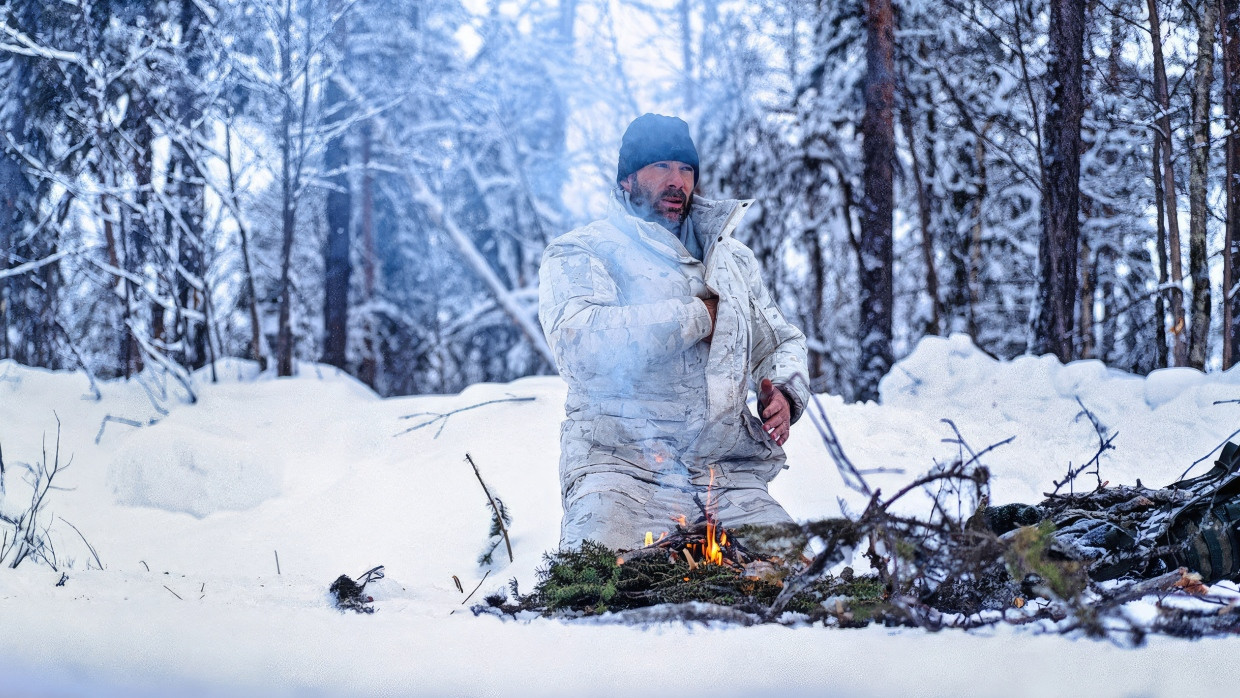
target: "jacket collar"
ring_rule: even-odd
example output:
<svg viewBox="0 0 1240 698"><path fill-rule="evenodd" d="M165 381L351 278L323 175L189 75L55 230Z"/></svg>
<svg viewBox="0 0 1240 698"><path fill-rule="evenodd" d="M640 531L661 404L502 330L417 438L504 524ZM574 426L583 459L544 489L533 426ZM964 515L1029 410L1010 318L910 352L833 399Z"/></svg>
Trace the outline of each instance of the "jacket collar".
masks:
<svg viewBox="0 0 1240 698"><path fill-rule="evenodd" d="M734 199L713 200L695 195L690 211L691 224L705 254L709 253L714 244L730 237L753 204L753 199L742 200ZM685 260L692 258L676 235L657 224L645 220L635 215L631 206L628 193L617 187L609 203L608 218L621 229L635 232L648 243Z"/></svg>

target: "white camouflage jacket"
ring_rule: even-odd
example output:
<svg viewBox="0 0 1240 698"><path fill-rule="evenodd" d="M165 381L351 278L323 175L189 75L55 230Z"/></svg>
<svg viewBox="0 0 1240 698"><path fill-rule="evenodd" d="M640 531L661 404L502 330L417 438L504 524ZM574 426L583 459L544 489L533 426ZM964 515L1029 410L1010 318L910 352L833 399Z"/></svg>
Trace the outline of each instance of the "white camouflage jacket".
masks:
<svg viewBox="0 0 1240 698"><path fill-rule="evenodd" d="M676 236L660 226L631 215L625 202L613 197L607 217L558 237L546 248L540 271L540 321L569 390L562 433L561 478L565 503L586 493L580 487L591 473L622 473L655 486L704 487L715 465L717 487L762 487L785 466L785 456L746 405L747 392L763 378L770 378L790 399L794 422L801 414L808 398L804 381L792 377L806 372L806 345L803 333L784 319L766 287L753 252L730 236L752 201L712 201L695 196L691 211L692 226L705 251L702 262L694 258ZM707 307L699 299L713 293L720 297L713 341L703 343L711 328Z"/></svg>

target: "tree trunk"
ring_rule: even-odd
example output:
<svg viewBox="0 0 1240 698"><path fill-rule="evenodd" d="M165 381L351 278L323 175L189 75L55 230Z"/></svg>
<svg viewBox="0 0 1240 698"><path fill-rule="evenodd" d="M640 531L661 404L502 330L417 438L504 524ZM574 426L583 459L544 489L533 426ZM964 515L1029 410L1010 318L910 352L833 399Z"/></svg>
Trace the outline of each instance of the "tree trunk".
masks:
<svg viewBox="0 0 1240 698"><path fill-rule="evenodd" d="M1193 93L1193 143L1190 173L1190 273L1192 280L1192 321L1187 364L1198 369L1204 369L1208 351L1211 310L1211 289L1207 243L1207 196L1209 161L1210 91L1213 76L1215 35L1218 7L1213 0L1208 0L1200 5L1196 62Z"/></svg>
<svg viewBox="0 0 1240 698"><path fill-rule="evenodd" d="M868 0L866 8L867 43L866 48L865 112L862 124L865 193L862 203L860 247L860 329L861 342L858 398L863 401L877 399L879 381L892 364L893 242L892 236L893 210L892 180L895 150L893 115L894 81L894 19L891 0Z"/></svg>
<svg viewBox="0 0 1240 698"><path fill-rule="evenodd" d="M941 334L941 304L939 299L938 282L935 261L930 198L921 170L920 158L915 135L913 109L915 97L906 84L904 106L900 113L900 119L911 157L911 166L917 201L919 227L921 235L921 253L925 274L926 293L929 300L931 316L925 329L925 334L936 335Z"/></svg>
<svg viewBox="0 0 1240 698"><path fill-rule="evenodd" d="M693 50L690 0L679 0L678 9L678 16L681 32L682 62L682 95L686 112L692 112L696 105L695 80L693 73Z"/></svg>
<svg viewBox="0 0 1240 698"><path fill-rule="evenodd" d="M974 181L976 192L972 199L971 223L968 250L968 281L969 295L968 318L968 332L976 341L980 333L979 318L981 298L981 278L984 207L987 190L986 149L985 137L993 122L987 119L974 142L973 162L976 176Z"/></svg>
<svg viewBox="0 0 1240 698"><path fill-rule="evenodd" d="M1080 241L1078 265L1080 286L1077 335L1079 339L1075 356L1082 359L1095 358L1094 333L1094 282L1096 275L1093 253L1089 240L1086 236L1082 236ZM1084 208L1088 210L1089 206L1085 204Z"/></svg>
<svg viewBox="0 0 1240 698"><path fill-rule="evenodd" d="M177 138L173 138L168 173L176 179L177 206L170 214L179 217L180 223L172 233L177 242L179 268L175 273L178 307L190 312L181 314L178 330L181 340L180 364L194 369L203 367L207 359L208 324L203 320L207 314L203 226L205 204L203 178L189 145L198 134L194 124L202 111L196 86L202 63L203 53L197 45L201 40L202 11L193 0L182 0L180 18L182 50L186 56L187 75L181 77L177 87L178 124L181 131Z"/></svg>
<svg viewBox="0 0 1240 698"><path fill-rule="evenodd" d="M292 158L293 154L293 72L291 62L292 24L293 20L291 0L286 0L279 42L281 97L283 101L280 126L281 186L281 226L282 234L277 341L277 376L293 376L293 341L291 329L291 299L292 291L290 275L291 255L294 240L295 208Z"/></svg>
<svg viewBox="0 0 1240 698"><path fill-rule="evenodd" d="M1043 193L1041 212L1043 230L1039 248L1040 276L1038 294L1038 311L1034 333L1036 353L1053 353L1064 363L1073 359L1074 315L1078 277L1076 268L1079 241L1080 167L1081 126L1083 114L1083 66L1084 0L1050 0L1050 58L1048 62L1048 81L1047 110L1043 140L1045 166L1042 173Z"/></svg>
<svg viewBox="0 0 1240 698"><path fill-rule="evenodd" d="M372 139L372 130L370 122L363 122L361 130L361 159L362 175L360 236L362 245L363 301L367 309L364 314L363 343L363 354L358 377L373 389L378 389L376 383L378 375L378 352L373 305L376 287L376 266L373 215L374 204L373 193L373 177L370 170Z"/></svg>
<svg viewBox="0 0 1240 698"><path fill-rule="evenodd" d="M1166 293L1163 289L1168 281L1168 269L1167 240L1164 213L1165 204L1161 163L1163 140L1159 131L1155 130L1152 151L1153 176L1156 210L1156 258L1160 291L1155 296L1156 334L1156 368L1166 368L1169 364L1169 356L1166 327Z"/></svg>
<svg viewBox="0 0 1240 698"><path fill-rule="evenodd" d="M1187 349L1183 294L1182 250L1178 225L1178 209L1172 155L1173 134L1169 119L1170 105L1165 65L1163 57L1160 24L1155 0L1147 0L1153 52L1154 86L1158 115L1156 123L1162 139L1162 173L1169 252L1171 279L1173 286L1170 295L1173 319L1171 331L1173 338L1172 361L1175 366L1187 365Z"/></svg>
<svg viewBox="0 0 1240 698"><path fill-rule="evenodd" d="M344 369L347 365L349 294L351 270L350 249L352 200L347 169L349 164L345 132L337 132L326 144L325 164L330 184L326 199L327 236L324 263L324 342L322 362ZM350 117L352 110L339 82L344 76L338 75L328 80L325 90L325 112L328 116L327 128L336 128ZM338 62L335 72L343 73L347 62L348 40L346 18L340 17L333 28L331 38ZM338 0L331 3L330 15L336 16L339 4Z"/></svg>
<svg viewBox="0 0 1240 698"><path fill-rule="evenodd" d="M1240 0L1222 0L1223 11L1220 32L1222 37L1223 75L1224 82L1223 97L1227 136L1225 141L1226 167L1225 175L1226 219L1223 253L1224 266L1223 283L1223 369L1226 370L1240 362L1240 293L1236 292L1237 272L1240 267L1240 132L1240 94L1236 94L1240 87Z"/></svg>

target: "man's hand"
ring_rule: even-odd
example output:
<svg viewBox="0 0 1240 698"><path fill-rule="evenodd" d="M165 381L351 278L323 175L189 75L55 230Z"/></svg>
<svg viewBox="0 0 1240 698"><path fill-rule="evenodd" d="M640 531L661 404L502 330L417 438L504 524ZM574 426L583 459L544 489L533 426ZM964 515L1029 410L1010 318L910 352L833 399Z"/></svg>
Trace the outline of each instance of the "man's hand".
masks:
<svg viewBox="0 0 1240 698"><path fill-rule="evenodd" d="M763 428L777 444L782 446L789 437L791 421L791 410L787 399L781 390L775 387L770 379L762 379L758 397L758 403L759 413L764 420Z"/></svg>
<svg viewBox="0 0 1240 698"><path fill-rule="evenodd" d="M708 298L701 299L706 306L708 311L711 323L711 332L703 339L708 343L712 341L715 328L719 298L713 295Z"/></svg>

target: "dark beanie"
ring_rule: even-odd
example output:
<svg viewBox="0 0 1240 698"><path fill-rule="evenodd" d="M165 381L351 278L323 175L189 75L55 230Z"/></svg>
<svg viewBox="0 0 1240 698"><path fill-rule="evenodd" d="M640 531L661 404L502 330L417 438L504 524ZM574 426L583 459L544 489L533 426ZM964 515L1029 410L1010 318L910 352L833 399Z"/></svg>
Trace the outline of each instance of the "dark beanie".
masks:
<svg viewBox="0 0 1240 698"><path fill-rule="evenodd" d="M691 165L694 170L694 182L696 186L699 175L699 156L691 137L687 123L679 118L647 113L632 121L624 134L620 150L616 182L620 182L631 174L652 163L662 161L677 161Z"/></svg>

